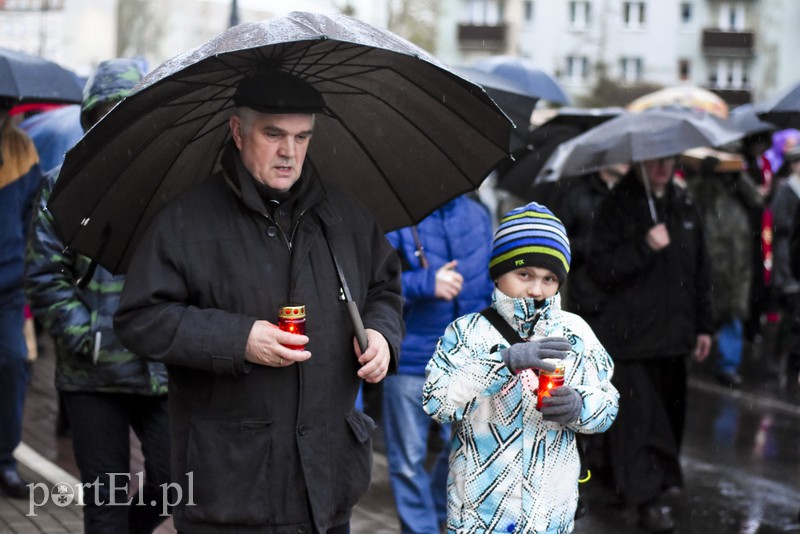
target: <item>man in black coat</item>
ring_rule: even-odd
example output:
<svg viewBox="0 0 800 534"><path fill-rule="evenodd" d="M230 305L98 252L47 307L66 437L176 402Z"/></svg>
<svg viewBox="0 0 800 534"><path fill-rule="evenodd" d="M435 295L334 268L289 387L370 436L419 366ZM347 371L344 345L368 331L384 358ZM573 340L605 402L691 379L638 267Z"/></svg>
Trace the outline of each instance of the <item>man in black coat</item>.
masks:
<svg viewBox="0 0 800 534"><path fill-rule="evenodd" d="M370 484L372 419L353 407L362 380L377 384L396 364L396 356L403 333L399 259L370 214L350 196L322 182L305 156L314 129L314 114L325 106L319 92L290 74L271 72L243 80L233 100L237 107L229 120L233 141L223 154L220 172L197 184L163 209L150 226L132 262L115 324L122 341L132 350L168 365L172 446L172 479L181 486L173 516L177 530L195 533L282 533L287 532L348 533L351 510ZM354 339L354 328L342 299L334 255L363 318L369 347L362 353ZM286 333L277 327L279 307L291 303L306 306L306 335Z"/></svg>
<svg viewBox="0 0 800 534"><path fill-rule="evenodd" d="M685 414L686 390L686 358L691 352L699 362L707 357L711 345L710 274L700 215L685 190L673 183L674 157L636 163L602 205L594 227L591 251L593 262L591 274L608 295L599 323L598 336L614 360L616 368L613 382L621 394L619 416L608 433L610 458L614 484L623 504L637 506L642 526L651 531L671 531L677 524L669 497L678 494L683 483L679 457Z"/></svg>

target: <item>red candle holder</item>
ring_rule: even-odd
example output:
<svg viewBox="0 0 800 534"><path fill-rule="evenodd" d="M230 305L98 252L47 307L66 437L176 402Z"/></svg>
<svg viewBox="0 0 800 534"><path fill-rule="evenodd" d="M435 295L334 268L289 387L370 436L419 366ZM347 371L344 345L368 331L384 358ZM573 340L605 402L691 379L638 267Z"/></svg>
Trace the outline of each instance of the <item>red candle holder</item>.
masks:
<svg viewBox="0 0 800 534"><path fill-rule="evenodd" d="M278 327L283 331L295 334L305 335L305 306L298 304L292 304L290 305L282 306L279 311ZM306 345L284 345L288 348L296 350L304 350Z"/></svg>
<svg viewBox="0 0 800 534"><path fill-rule="evenodd" d="M551 371L540 370L538 379L539 383L537 397L537 410L541 410L544 397L549 397L551 390L564 385L565 371L564 363L559 361L556 365L555 371L549 372Z"/></svg>

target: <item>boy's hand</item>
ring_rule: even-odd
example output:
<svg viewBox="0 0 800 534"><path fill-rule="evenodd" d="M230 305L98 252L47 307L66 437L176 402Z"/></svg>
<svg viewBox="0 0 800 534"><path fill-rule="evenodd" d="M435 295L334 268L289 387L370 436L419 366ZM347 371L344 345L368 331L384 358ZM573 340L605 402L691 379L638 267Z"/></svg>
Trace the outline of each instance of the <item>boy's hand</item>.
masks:
<svg viewBox="0 0 800 534"><path fill-rule="evenodd" d="M549 391L549 396L545 396L542 400L541 412L544 420L565 424L574 422L579 418L582 406L582 398L578 392L569 386L561 386Z"/></svg>
<svg viewBox="0 0 800 534"><path fill-rule="evenodd" d="M515 374L525 369L533 368L553 372L556 368L554 364L542 361L545 359L565 359L568 352L573 347L565 337L547 337L515 344L501 352L501 357L508 368Z"/></svg>

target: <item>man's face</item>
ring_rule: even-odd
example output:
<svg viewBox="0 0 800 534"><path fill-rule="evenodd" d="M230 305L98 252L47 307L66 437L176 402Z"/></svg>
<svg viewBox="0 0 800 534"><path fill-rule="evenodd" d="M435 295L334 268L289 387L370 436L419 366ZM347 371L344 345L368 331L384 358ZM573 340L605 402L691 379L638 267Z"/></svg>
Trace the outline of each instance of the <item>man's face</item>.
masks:
<svg viewBox="0 0 800 534"><path fill-rule="evenodd" d="M230 118L230 125L234 141L240 152L244 165L258 181L278 191L287 192L299 178L313 130L313 116L309 114L271 114L253 113L251 118L244 121L241 117L235 115Z"/></svg>
<svg viewBox="0 0 800 534"><path fill-rule="evenodd" d="M662 191L672 178L675 162L675 157L662 158L644 161L643 164L647 177L652 188L657 191Z"/></svg>

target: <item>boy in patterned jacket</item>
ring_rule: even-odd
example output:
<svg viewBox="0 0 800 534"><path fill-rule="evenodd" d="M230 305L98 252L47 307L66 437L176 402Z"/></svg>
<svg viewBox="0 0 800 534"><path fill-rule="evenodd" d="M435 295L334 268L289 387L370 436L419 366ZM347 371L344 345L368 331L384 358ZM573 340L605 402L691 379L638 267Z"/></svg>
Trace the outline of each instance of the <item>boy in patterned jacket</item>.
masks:
<svg viewBox="0 0 800 534"><path fill-rule="evenodd" d="M611 383L614 363L583 318L560 309L558 290L568 273L570 256L569 242L562 223L545 207L533 202L504 215L495 234L489 269L496 286L492 298L492 307L525 342L511 344L481 312L464 315L448 326L426 368L423 402L424 410L440 423L452 422L453 433L448 482L448 533L521 533L558 534L572 532L577 504L580 463L575 433L597 433L607 430L617 415L619 394ZM553 359L561 360L565 368L565 384L551 391L551 397L544 397L541 409L536 408L539 370L555 370Z"/></svg>

